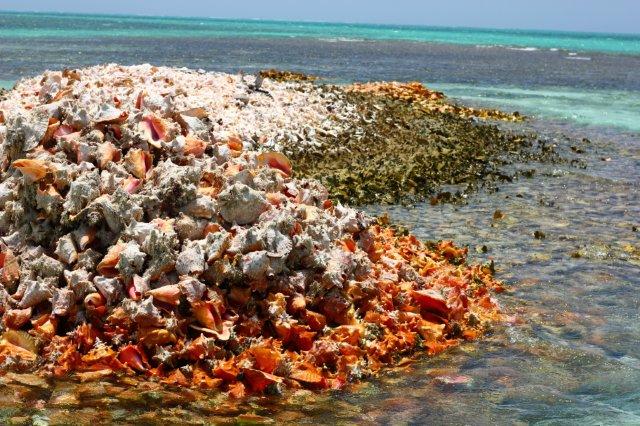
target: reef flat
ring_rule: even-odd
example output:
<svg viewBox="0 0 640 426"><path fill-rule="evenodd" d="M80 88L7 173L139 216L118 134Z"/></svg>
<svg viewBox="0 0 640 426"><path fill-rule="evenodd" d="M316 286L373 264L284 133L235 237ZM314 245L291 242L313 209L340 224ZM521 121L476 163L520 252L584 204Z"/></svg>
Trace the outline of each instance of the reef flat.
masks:
<svg viewBox="0 0 640 426"><path fill-rule="evenodd" d="M346 91L312 84L145 65L126 67L113 64L78 70L51 71L20 83L0 100L0 236L0 310L1 314L0 369L11 381L68 378L82 382L133 377L132 386L150 380L169 386L222 390L233 397L305 387L312 389L341 388L415 353L435 354L462 341L478 338L502 318L492 292L501 290L489 266L466 264L466 251L446 242L426 245L410 235L400 235L360 211L334 201L325 187L316 180L296 177L295 166L284 153L296 143L296 153L322 145L331 134L340 134L359 113Z"/></svg>

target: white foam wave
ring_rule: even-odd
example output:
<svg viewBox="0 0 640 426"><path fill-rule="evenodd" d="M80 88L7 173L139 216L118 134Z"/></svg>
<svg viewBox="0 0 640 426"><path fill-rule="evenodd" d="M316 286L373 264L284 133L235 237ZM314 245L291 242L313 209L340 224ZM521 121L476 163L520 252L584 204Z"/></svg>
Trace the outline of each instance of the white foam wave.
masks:
<svg viewBox="0 0 640 426"><path fill-rule="evenodd" d="M564 59L575 60L589 61L592 59L591 57L581 56L568 56Z"/></svg>
<svg viewBox="0 0 640 426"><path fill-rule="evenodd" d="M367 41L364 39L353 38L341 37L335 37L333 38L319 38L318 40L326 42L334 43L341 42L360 42Z"/></svg>
<svg viewBox="0 0 640 426"><path fill-rule="evenodd" d="M523 51L538 51L539 49L535 47L505 47L510 50Z"/></svg>

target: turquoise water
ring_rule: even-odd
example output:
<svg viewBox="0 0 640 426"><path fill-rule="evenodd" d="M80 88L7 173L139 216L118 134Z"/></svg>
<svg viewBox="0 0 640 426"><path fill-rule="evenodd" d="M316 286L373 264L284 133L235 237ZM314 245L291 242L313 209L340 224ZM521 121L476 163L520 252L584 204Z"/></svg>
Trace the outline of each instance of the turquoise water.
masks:
<svg viewBox="0 0 640 426"><path fill-rule="evenodd" d="M566 87L546 87L531 89L527 89L505 86L479 86L463 84L444 84L431 84L432 87L445 92L449 96L460 100L464 102L517 110L522 113L538 118L570 121L583 125L607 127L611 127L640 132L640 91L594 90L578 90Z"/></svg>
<svg viewBox="0 0 640 426"><path fill-rule="evenodd" d="M168 17L111 16L52 14L9 13L0 13L0 37L24 38L79 37L87 38L99 37L176 38L209 37L289 38L294 37L321 39L330 41L393 40L446 43L487 46L502 46L535 49L561 49L575 51L604 52L631 54L640 54L640 35L521 30L510 30L434 27L292 22Z"/></svg>
<svg viewBox="0 0 640 426"><path fill-rule="evenodd" d="M291 69L322 76L331 82L379 80L419 80L465 102L516 110L528 115L573 123L640 132L640 35L598 34L538 31L287 22L192 18L15 13L0 12L0 87L10 88L19 78L39 74L45 70L87 66L108 62L131 64L147 62L159 65L182 66L235 73L240 70L251 72L266 68Z"/></svg>

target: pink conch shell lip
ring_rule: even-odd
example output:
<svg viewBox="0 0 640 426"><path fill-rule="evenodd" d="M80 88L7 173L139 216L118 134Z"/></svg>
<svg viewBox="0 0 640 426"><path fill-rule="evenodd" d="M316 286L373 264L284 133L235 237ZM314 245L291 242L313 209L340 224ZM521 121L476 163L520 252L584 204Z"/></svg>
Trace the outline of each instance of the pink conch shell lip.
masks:
<svg viewBox="0 0 640 426"><path fill-rule="evenodd" d="M75 129L71 126L67 124L62 124L64 125L59 126L52 136L55 138L60 138L71 134L75 132Z"/></svg>
<svg viewBox="0 0 640 426"><path fill-rule="evenodd" d="M136 192L136 191L140 186L143 180L132 177L130 177L124 180L123 179L122 184L121 184L123 188L127 193L132 194Z"/></svg>
<svg viewBox="0 0 640 426"><path fill-rule="evenodd" d="M126 345L118 354L118 360L127 366L135 370L142 371L146 370L145 362L139 348L133 345Z"/></svg>
<svg viewBox="0 0 640 426"><path fill-rule="evenodd" d="M145 116L139 124L139 128L141 132L145 137L148 143L157 148L161 148L161 141L164 141L167 135L167 131L166 126L162 119L159 118L154 115L150 114Z"/></svg>

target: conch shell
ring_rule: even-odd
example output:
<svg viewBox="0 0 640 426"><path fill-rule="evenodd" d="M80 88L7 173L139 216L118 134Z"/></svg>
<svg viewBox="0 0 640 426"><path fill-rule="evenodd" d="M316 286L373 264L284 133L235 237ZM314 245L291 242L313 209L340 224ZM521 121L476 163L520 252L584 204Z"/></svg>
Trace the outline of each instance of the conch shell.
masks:
<svg viewBox="0 0 640 426"><path fill-rule="evenodd" d="M139 149L131 149L125 157L125 166L129 172L133 174L136 178L143 179L146 177L147 172L151 169L152 165L152 158L150 154L146 151Z"/></svg>
<svg viewBox="0 0 640 426"><path fill-rule="evenodd" d="M257 161L259 166L265 166L273 168L278 170L283 173L284 176L287 177L291 176L292 172L292 166L290 160L286 156L281 153L277 152L265 152L257 155Z"/></svg>
<svg viewBox="0 0 640 426"><path fill-rule="evenodd" d="M128 117L128 113L120 110L108 104L104 104L99 107L98 111L94 117L94 122L97 124L120 124L124 122Z"/></svg>
<svg viewBox="0 0 640 426"><path fill-rule="evenodd" d="M30 181L36 182L44 178L47 174L49 172L53 170L51 166L46 162L42 160L32 159L21 159L13 162L12 166L18 169L25 176L32 180Z"/></svg>
<svg viewBox="0 0 640 426"><path fill-rule="evenodd" d="M152 114L149 114L143 118L143 120L138 124L138 128L144 139L151 145L157 148L161 148L161 141L166 141L169 131L166 121Z"/></svg>

